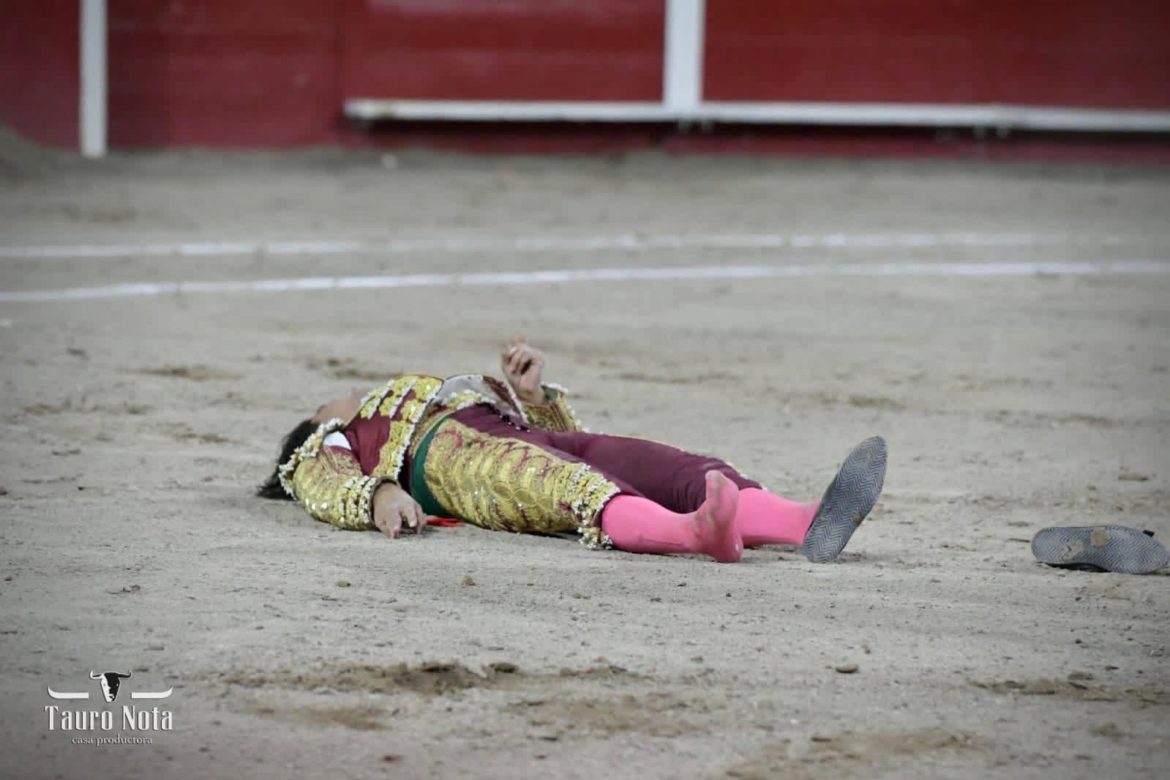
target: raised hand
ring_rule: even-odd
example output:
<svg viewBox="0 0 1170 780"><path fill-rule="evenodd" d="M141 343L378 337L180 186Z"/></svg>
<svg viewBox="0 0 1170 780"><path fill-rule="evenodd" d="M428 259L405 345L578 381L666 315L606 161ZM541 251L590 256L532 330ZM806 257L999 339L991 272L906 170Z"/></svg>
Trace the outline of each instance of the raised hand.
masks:
<svg viewBox="0 0 1170 780"><path fill-rule="evenodd" d="M529 404L541 403L545 400L541 383L545 359L543 353L528 344L523 334L515 334L501 353L501 367L508 382L522 402Z"/></svg>

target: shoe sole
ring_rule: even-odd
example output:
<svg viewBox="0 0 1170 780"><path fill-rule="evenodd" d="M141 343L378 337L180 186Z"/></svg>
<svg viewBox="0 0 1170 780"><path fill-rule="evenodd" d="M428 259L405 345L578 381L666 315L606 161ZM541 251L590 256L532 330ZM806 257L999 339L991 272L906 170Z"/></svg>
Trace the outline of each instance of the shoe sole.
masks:
<svg viewBox="0 0 1170 780"><path fill-rule="evenodd" d="M1032 539L1031 548L1036 559L1042 563L1055 566L1078 566L1095 567L1111 572L1135 574L1152 573L1170 564L1170 553L1161 542L1137 529L1121 526L1106 525L1085 527L1051 527L1040 530Z"/></svg>
<svg viewBox="0 0 1170 780"><path fill-rule="evenodd" d="M834 479L826 491L803 542L803 551L808 560L819 563L832 561L841 553L854 532L876 503L883 486L887 460L887 448L885 440L878 435L862 442L848 455Z"/></svg>

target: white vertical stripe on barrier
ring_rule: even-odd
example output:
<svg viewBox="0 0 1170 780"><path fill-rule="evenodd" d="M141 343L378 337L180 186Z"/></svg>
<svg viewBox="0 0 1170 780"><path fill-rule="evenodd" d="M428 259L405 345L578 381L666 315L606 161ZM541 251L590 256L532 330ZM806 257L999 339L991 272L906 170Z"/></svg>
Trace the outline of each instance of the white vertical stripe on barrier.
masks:
<svg viewBox="0 0 1170 780"><path fill-rule="evenodd" d="M80 142L82 155L92 158L104 157L107 144L107 0L81 0L80 27Z"/></svg>
<svg viewBox="0 0 1170 780"><path fill-rule="evenodd" d="M684 118L697 112L702 98L703 54L705 35L705 0L667 0L666 5L663 92L663 104L668 113L675 117Z"/></svg>

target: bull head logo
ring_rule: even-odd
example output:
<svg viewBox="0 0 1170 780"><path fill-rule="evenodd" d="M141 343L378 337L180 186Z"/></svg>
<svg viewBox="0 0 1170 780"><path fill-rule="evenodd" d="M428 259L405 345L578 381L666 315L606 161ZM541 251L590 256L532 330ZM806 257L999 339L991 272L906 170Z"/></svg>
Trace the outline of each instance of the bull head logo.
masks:
<svg viewBox="0 0 1170 780"><path fill-rule="evenodd" d="M99 675L91 670L90 678L99 680L103 695L107 703L112 702L116 699L122 679L131 677L132 673L105 672Z"/></svg>

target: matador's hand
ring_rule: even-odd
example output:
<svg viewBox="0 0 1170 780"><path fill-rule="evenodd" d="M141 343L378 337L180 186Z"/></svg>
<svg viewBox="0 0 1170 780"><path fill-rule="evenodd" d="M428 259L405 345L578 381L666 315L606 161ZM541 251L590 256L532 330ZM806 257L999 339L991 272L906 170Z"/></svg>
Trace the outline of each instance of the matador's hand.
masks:
<svg viewBox="0 0 1170 780"><path fill-rule="evenodd" d="M373 497L373 521L376 527L391 538L398 538L404 528L413 529L416 534L421 534L426 522L426 516L420 505L398 485L390 483L384 483L377 488Z"/></svg>
<svg viewBox="0 0 1170 780"><path fill-rule="evenodd" d="M542 352L528 345L523 334L516 334L509 342L501 354L501 366L507 380L522 402L529 404L537 404L545 401L541 383L545 360Z"/></svg>

